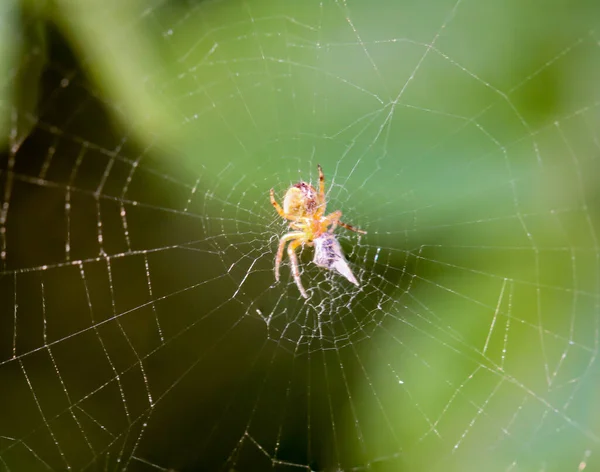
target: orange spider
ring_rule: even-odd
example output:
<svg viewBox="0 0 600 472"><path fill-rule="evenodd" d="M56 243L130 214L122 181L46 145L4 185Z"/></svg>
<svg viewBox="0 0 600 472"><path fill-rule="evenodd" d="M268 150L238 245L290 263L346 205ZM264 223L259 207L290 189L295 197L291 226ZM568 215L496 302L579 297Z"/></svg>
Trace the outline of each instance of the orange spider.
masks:
<svg viewBox="0 0 600 472"><path fill-rule="evenodd" d="M287 249L288 256L290 260L294 279L302 296L308 298L307 294L301 282L298 259L295 251L300 246L304 245L315 246L315 253L313 261L318 266L337 271L355 285L359 286L343 254L340 246L333 232L338 225L357 233L366 234L366 232L344 223L340 219L342 214L339 210L324 216L326 207L325 194L325 181L322 169L318 164L319 178L319 191L306 182L301 182L290 187L285 194L282 208L275 199L273 189L270 190L270 200L275 209L281 217L291 221L289 227L297 231L289 232L280 238L275 263L275 277L278 282L280 277L279 269L283 256L284 247L289 242Z"/></svg>

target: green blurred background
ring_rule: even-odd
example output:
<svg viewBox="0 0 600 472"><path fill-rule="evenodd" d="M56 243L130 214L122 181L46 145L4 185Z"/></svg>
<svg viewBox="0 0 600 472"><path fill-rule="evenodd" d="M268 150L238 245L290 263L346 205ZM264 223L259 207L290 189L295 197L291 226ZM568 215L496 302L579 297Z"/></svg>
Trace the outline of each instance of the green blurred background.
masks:
<svg viewBox="0 0 600 472"><path fill-rule="evenodd" d="M220 470L525 471L600 470L600 242L600 3L592 1L277 1L5 0L0 7L0 441L0 470ZM273 261L278 239L287 229L267 200L270 187L281 201L287 187L300 180L315 181L317 164L323 165L328 185L328 209L343 211L344 220L368 231L366 237L336 231L361 288L313 266L309 247L301 253L303 282L312 297L301 300L285 262L282 283L273 284Z"/></svg>

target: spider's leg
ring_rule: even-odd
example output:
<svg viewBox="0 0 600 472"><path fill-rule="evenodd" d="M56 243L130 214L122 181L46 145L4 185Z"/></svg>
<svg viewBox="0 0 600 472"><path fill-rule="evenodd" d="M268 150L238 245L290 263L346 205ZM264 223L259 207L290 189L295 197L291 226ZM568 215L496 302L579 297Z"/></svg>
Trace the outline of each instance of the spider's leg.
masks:
<svg viewBox="0 0 600 472"><path fill-rule="evenodd" d="M357 228L353 226L342 222L338 220L337 223L338 224L343 227L351 231L356 232L362 234L367 234L367 232L363 230Z"/></svg>
<svg viewBox="0 0 600 472"><path fill-rule="evenodd" d="M302 296L306 299L308 296L305 290L302 285L300 277L299 269L299 265L297 256L295 252L296 248L303 243L303 239L296 239L290 243L287 249L288 255L290 259L292 270L293 276L295 281Z"/></svg>
<svg viewBox="0 0 600 472"><path fill-rule="evenodd" d="M285 245L288 241L300 239L303 235L303 232L290 232L280 238L280 242L279 244L275 261L275 278L278 282L280 277L279 271L280 265L283 257L283 253Z"/></svg>
<svg viewBox="0 0 600 472"><path fill-rule="evenodd" d="M332 213L331 213L322 219L321 223L323 230L324 232L329 225L332 227L327 230L331 234L335 229L339 223L339 219L340 219L342 213L339 210Z"/></svg>
<svg viewBox="0 0 600 472"><path fill-rule="evenodd" d="M332 233L338 225L343 227L349 230L362 234L367 234L367 232L345 223L340 220L342 213L338 210L328 215L322 220L322 224L328 226L332 225L327 232Z"/></svg>
<svg viewBox="0 0 600 472"><path fill-rule="evenodd" d="M325 212L326 207L325 192L325 179L324 174L320 165L318 165L319 177L318 207L317 214L318 217L322 216Z"/></svg>
<svg viewBox="0 0 600 472"><path fill-rule="evenodd" d="M274 191L271 187L270 192L270 200L275 209L282 218L287 219L288 219L285 213L282 208L279 204L275 199L274 195Z"/></svg>

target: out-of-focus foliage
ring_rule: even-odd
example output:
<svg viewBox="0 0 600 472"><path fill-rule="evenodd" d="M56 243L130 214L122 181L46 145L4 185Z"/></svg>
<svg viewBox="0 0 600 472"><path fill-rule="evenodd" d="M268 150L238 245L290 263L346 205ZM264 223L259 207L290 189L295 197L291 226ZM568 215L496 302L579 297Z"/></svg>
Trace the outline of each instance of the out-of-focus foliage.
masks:
<svg viewBox="0 0 600 472"><path fill-rule="evenodd" d="M21 10L18 0L6 0L0 4L0 105L0 149L7 144L5 140L9 139L18 142L22 141L29 133L35 122L42 72L47 63L46 48L45 1L27 3Z"/></svg>
<svg viewBox="0 0 600 472"><path fill-rule="evenodd" d="M19 121L17 140L23 140L35 122L42 73L45 67L50 66L46 52L46 38L48 28L52 28L69 41L69 46L75 50L85 72L91 77L93 84L112 105L112 115L123 124L137 123L132 130L142 142L160 137L172 136L176 129L168 106L161 96L150 89L144 78L152 77L156 81L166 64L172 64L174 59L160 54L158 43L150 37L154 31L144 27L138 28L130 23L143 14L143 9L153 7L149 2L136 1L60 0L53 1L39 0L5 0L0 6L0 66L4 80L0 84L0 98L4 104L0 114L0 139L5 139L15 127L10 122L11 109L18 110L18 116L12 116Z"/></svg>

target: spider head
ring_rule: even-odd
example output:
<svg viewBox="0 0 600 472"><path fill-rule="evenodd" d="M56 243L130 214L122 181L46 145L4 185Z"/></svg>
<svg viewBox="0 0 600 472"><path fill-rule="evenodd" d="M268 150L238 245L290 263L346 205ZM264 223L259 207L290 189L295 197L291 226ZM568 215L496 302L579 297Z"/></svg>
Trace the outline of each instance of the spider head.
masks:
<svg viewBox="0 0 600 472"><path fill-rule="evenodd" d="M309 184L304 182L297 183L288 189L285 195L283 205L283 209L286 214L290 216L301 217L306 217L314 215L318 208L318 194L314 187Z"/></svg>

